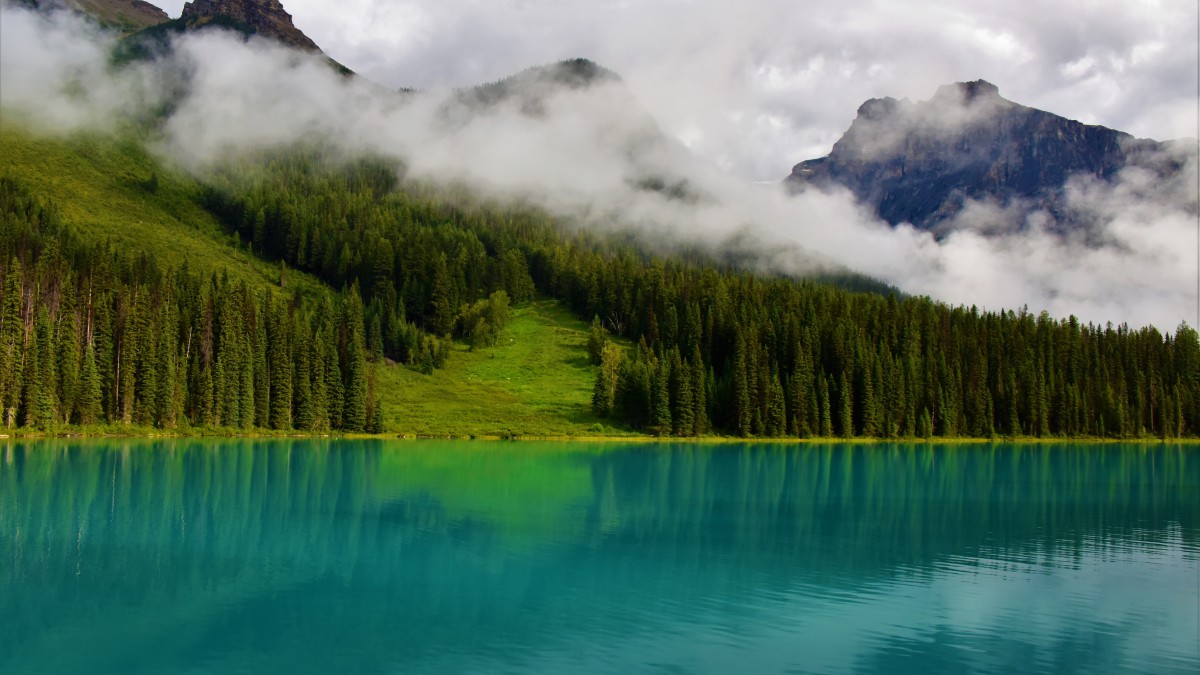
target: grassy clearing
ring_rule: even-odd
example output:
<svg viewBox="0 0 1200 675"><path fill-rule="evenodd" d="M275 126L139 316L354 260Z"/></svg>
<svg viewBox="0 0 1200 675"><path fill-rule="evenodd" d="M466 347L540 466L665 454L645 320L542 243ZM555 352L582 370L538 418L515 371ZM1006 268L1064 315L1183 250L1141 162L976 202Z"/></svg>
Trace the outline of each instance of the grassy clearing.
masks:
<svg viewBox="0 0 1200 675"><path fill-rule="evenodd" d="M68 137L40 136L7 122L0 126L0 174L21 179L33 193L56 204L70 229L85 241L109 242L123 251L148 254L164 267L177 268L184 265L201 274L226 273L235 281L244 281L256 288L278 288L280 265L257 259L199 205L200 187L195 180L158 162L134 139L79 133ZM307 275L288 269L287 282L289 289L312 295L326 292L322 283Z"/></svg>
<svg viewBox="0 0 1200 675"><path fill-rule="evenodd" d="M396 433L425 436L528 437L560 437L636 436L630 432L613 429L591 413L590 402L596 369L586 361L587 326L555 301L539 301L515 310L513 319L496 347L474 352L459 344L444 369L427 376L401 366L380 367L377 375L384 407L386 428Z"/></svg>

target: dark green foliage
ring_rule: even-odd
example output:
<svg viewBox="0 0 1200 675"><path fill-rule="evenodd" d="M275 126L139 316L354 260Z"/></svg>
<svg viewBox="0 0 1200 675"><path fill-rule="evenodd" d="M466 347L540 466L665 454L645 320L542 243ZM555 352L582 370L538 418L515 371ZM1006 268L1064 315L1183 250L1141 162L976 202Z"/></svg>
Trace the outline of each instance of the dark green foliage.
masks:
<svg viewBox="0 0 1200 675"><path fill-rule="evenodd" d="M78 422L83 425L94 425L101 419L101 382L96 363L95 350L93 345L90 344L86 347L80 379L78 406Z"/></svg>
<svg viewBox="0 0 1200 675"><path fill-rule="evenodd" d="M365 364L361 300L353 287L344 294L343 305L359 309L337 316L325 306L254 293L223 278L200 279L182 270L167 274L146 258L130 259L108 248L83 246L61 227L54 209L35 200L17 182L0 177L0 271L0 405L5 423L49 430L65 424L137 424L171 429L192 426L223 426L247 429L268 424L274 428L341 429L342 391L356 394L350 406L362 411L353 430L365 429ZM344 389L339 357L359 366L363 382ZM381 409L373 407L372 429L382 424Z"/></svg>
<svg viewBox="0 0 1200 675"><path fill-rule="evenodd" d="M594 365L600 365L604 348L608 341L608 332L603 327L598 316L594 316L589 332L587 347L589 360Z"/></svg>
<svg viewBox="0 0 1200 675"><path fill-rule="evenodd" d="M342 413L342 426L346 431L361 432L366 431L368 407L368 380L367 363L362 325L363 306L356 288L352 287L342 298L342 371L344 375L344 407Z"/></svg>
<svg viewBox="0 0 1200 675"><path fill-rule="evenodd" d="M399 182L396 167L370 161L335 165L311 150L219 170L206 186L205 206L258 255L315 276L344 291L340 310L306 299L255 297L219 278L203 283L184 273L164 275L147 260L128 260L105 249L84 249L63 232L51 207L39 204L10 181L0 181L0 212L4 217L0 254L0 403L15 421L40 420L43 384L49 383L52 418L83 418L87 347L93 347L101 420L209 425L232 424L255 426L371 429L378 415L368 369L382 357L429 373L446 362L452 335L482 348L498 340L508 302L522 303L539 294L557 299L579 316L595 318L588 355L599 367L593 394L593 411L628 427L657 433L871 437L989 435L1172 437L1200 433L1200 337L1187 325L1166 336L1154 328L1104 327L1010 311L987 313L889 293L858 293L824 283L743 271L725 259L693 250L650 256L633 233L599 234L562 225L536 209L482 204L464 191ZM48 306L48 327L38 333L35 307ZM605 334L639 347L624 354ZM52 341L45 355L35 345L40 334Z"/></svg>
<svg viewBox="0 0 1200 675"><path fill-rule="evenodd" d="M455 336L466 341L474 349L494 346L499 335L511 320L511 313L508 294L504 291L500 290L492 293L487 300L481 300L471 305L462 308L456 320Z"/></svg>
<svg viewBox="0 0 1200 675"><path fill-rule="evenodd" d="M292 429L293 380L294 376L291 344L292 334L291 315L286 305L279 304L272 309L268 325L268 362L271 391L269 420L271 429Z"/></svg>

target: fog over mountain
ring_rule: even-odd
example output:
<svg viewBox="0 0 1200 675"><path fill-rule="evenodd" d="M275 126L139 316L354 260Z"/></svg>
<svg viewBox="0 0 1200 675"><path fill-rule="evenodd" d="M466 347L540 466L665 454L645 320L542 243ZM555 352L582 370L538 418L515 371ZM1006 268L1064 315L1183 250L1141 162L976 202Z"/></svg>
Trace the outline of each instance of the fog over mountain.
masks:
<svg viewBox="0 0 1200 675"><path fill-rule="evenodd" d="M369 78L345 78L319 56L290 50L268 40L215 31L180 36L171 58L114 69L107 60L116 38L64 13L46 17L5 5L0 30L0 98L5 122L22 121L47 133L106 132L161 109L166 92L181 92L152 140L159 154L200 175L217 163L254 150L317 141L352 155L366 152L402 160L411 176L461 182L493 197L531 200L589 227L633 226L666 240L724 246L732 237L769 252L762 267L801 275L844 264L910 292L988 309L1027 307L1099 322L1151 323L1172 331L1181 320L1196 323L1196 164L1194 152L1168 182L1140 170L1123 171L1104 181L1073 175L1065 184L1065 197L1098 224L1086 238L1061 235L1043 221L985 234L987 224L1012 217L1001 204L970 203L961 216L980 225L960 228L940 239L903 223L893 227L858 202L849 190L807 190L793 198L778 189L731 176L726 166L673 131L633 79L603 60L619 77L599 79L585 87L555 87L540 93L537 109L531 112L523 96L501 99L448 125L447 111L462 103L460 94L443 89L403 96L383 89ZM655 143L624 143L647 132L647 119L655 120L663 132ZM327 53L358 72L372 73L311 34ZM307 32L301 3L288 3L298 26ZM853 119L856 103L845 108L843 128ZM679 190L647 189L647 183L682 186ZM778 177L804 153L775 168Z"/></svg>
<svg viewBox="0 0 1200 675"><path fill-rule="evenodd" d="M285 0L298 26L333 58L384 86L426 89L467 86L499 79L533 65L584 56L620 74L669 135L682 139L705 161L750 180L778 180L796 161L827 155L863 101L877 97L926 98L942 84L983 79L993 82L1013 101L1090 124L1101 124L1143 138L1162 140L1197 136L1197 3L1154 0L1069 0L1048 4L1039 0L982 0L883 2L876 0L744 0L733 5L725 0L451 0L436 3L419 0ZM172 16L178 16L185 0L155 0Z"/></svg>

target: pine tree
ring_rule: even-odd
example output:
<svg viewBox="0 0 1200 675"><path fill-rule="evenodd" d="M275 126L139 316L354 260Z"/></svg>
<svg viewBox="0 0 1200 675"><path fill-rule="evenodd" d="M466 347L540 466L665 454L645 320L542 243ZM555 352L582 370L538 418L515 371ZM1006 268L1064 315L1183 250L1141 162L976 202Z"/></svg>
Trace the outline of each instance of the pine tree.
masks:
<svg viewBox="0 0 1200 675"><path fill-rule="evenodd" d="M132 298L124 304L124 313L117 356L118 360L114 372L114 378L117 386L114 398L117 406L118 418L121 424L128 426L133 422L137 360L137 347L140 341L138 332L139 325L134 315L137 297L141 293L140 289L134 289Z"/></svg>
<svg viewBox="0 0 1200 675"><path fill-rule="evenodd" d="M601 361L593 391L592 405L593 411L598 417L608 417L613 414L624 355L620 348L614 344L608 343L602 349Z"/></svg>
<svg viewBox="0 0 1200 675"><path fill-rule="evenodd" d="M710 399L708 395L708 379L698 343L693 346L692 358L689 363L691 370L693 395L694 399L694 414L692 435L698 436L707 432L710 424L708 412L708 403Z"/></svg>
<svg viewBox="0 0 1200 675"><path fill-rule="evenodd" d="M325 356L325 362L323 371L328 413L326 428L333 429L343 429L344 390L342 373L339 362L339 355L335 332L329 329L326 334L326 343L323 349Z"/></svg>
<svg viewBox="0 0 1200 675"><path fill-rule="evenodd" d="M78 317L76 313L75 292L74 280L68 279L64 282L62 298L60 303L58 327L55 332L56 358L59 370L58 376L60 396L59 420L64 424L69 424L74 415L77 401L80 362L79 333Z"/></svg>
<svg viewBox="0 0 1200 675"><path fill-rule="evenodd" d="M239 341L239 348L238 361L240 365L239 372L239 389L240 393L239 410L239 421L242 429L249 430L254 427L256 419L256 390L254 374L252 347L244 336Z"/></svg>
<svg viewBox="0 0 1200 675"><path fill-rule="evenodd" d="M24 324L21 314L23 300L22 279L22 265L14 256L9 263L3 289L4 295L0 302L0 412L6 420L15 418L22 392L24 357Z"/></svg>
<svg viewBox="0 0 1200 675"><path fill-rule="evenodd" d="M439 254L436 261L433 282L430 315L430 329L438 336L449 335L452 331L456 315L455 310L456 306L445 254Z"/></svg>
<svg viewBox="0 0 1200 675"><path fill-rule="evenodd" d="M598 316L594 316L589 332L587 347L590 362L594 365L600 365L604 348L607 343L607 332L601 324Z"/></svg>
<svg viewBox="0 0 1200 675"><path fill-rule="evenodd" d="M311 346L309 360L310 369L306 376L310 379L310 394L312 399L313 415L312 431L325 431L329 429L329 417L328 390L326 385L325 368L326 358L325 351L329 342L324 327L319 327L314 334Z"/></svg>
<svg viewBox="0 0 1200 675"><path fill-rule="evenodd" d="M251 322L253 326L252 365L255 386L254 393L254 424L261 428L268 428L270 424L270 380L267 353L267 326L269 313L269 296L264 296L251 315Z"/></svg>
<svg viewBox="0 0 1200 675"><path fill-rule="evenodd" d="M739 338L733 365L733 397L735 428L738 435L744 437L750 436L752 429L752 415L749 383L746 370L748 366L745 357L745 341Z"/></svg>
<svg viewBox="0 0 1200 675"><path fill-rule="evenodd" d="M673 430L670 400L670 364L664 360L657 365L653 382L651 420L652 418L652 431L658 436L669 436Z"/></svg>
<svg viewBox="0 0 1200 675"><path fill-rule="evenodd" d="M369 422L367 428L368 433L375 434L381 434L385 432L385 424L382 404L377 398L373 404Z"/></svg>
<svg viewBox="0 0 1200 675"><path fill-rule="evenodd" d="M281 303L272 308L268 334L268 357L270 389L270 428L275 429L292 429L293 381L293 370L292 351L290 341L290 319L287 306Z"/></svg>
<svg viewBox="0 0 1200 675"><path fill-rule="evenodd" d="M97 424L100 420L102 391L94 346L90 342L85 349L79 384L79 396L77 404L80 424L85 426Z"/></svg>
<svg viewBox="0 0 1200 675"><path fill-rule="evenodd" d="M344 403L342 414L342 429L351 432L361 432L365 430L367 422L367 394L368 386L367 365L363 332L361 299L355 285L343 297L343 330L346 336L345 354L343 358L345 382Z"/></svg>
<svg viewBox="0 0 1200 675"><path fill-rule="evenodd" d="M833 438L832 413L830 387L830 380L832 376L827 377L822 373L819 379L818 401L819 405L819 420L820 436L824 438Z"/></svg>
<svg viewBox="0 0 1200 675"><path fill-rule="evenodd" d="M838 425L838 431L844 437L848 438L854 436L853 418L853 392L848 377L844 371L842 372L838 389L839 406Z"/></svg>
<svg viewBox="0 0 1200 675"><path fill-rule="evenodd" d="M136 340L134 370L136 379L134 393L134 421L140 425L148 426L154 423L156 416L155 404L157 400L158 386L156 328L151 321L151 301L149 289L135 297L130 320L134 326L133 338Z"/></svg>
<svg viewBox="0 0 1200 675"><path fill-rule="evenodd" d="M310 328L308 322L302 318L296 321L293 350L295 365L294 373L293 394L295 410L295 428L302 430L313 430L316 425L316 412L311 389L311 345Z"/></svg>
<svg viewBox="0 0 1200 675"><path fill-rule="evenodd" d="M671 383L674 432L676 436L690 436L695 434L695 399L692 378L692 369L683 362L678 347L672 347L672 354L670 379Z"/></svg>
<svg viewBox="0 0 1200 675"><path fill-rule="evenodd" d="M773 373L769 384L768 403L768 411L766 423L767 434L772 437L779 437L785 434L786 428L786 407L783 389L777 373Z"/></svg>

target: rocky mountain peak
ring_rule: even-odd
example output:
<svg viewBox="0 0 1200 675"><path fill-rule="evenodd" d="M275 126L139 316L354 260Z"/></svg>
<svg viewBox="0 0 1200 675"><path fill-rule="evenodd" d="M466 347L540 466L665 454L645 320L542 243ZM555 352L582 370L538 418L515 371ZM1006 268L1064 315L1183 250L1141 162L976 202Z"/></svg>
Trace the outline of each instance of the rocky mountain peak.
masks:
<svg viewBox="0 0 1200 675"><path fill-rule="evenodd" d="M256 34L271 38L287 45L309 51L320 52L319 47L293 24L291 15L286 12L279 0L195 0L184 5L181 19L189 25L195 27L216 20L232 21L250 28Z"/></svg>
<svg viewBox="0 0 1200 675"><path fill-rule="evenodd" d="M933 97L932 102L967 104L982 100L1001 100L999 88L990 82L981 79L968 82L959 82L940 86Z"/></svg>
<svg viewBox="0 0 1200 675"><path fill-rule="evenodd" d="M1180 164L1165 152L1167 146L1100 126L1089 125L1003 99L995 85L983 80L942 85L929 100L918 102L889 98L871 99L858 108L858 116L828 156L798 163L785 183L792 188L841 186L850 190L857 199L891 224L910 223L917 227L942 232L955 228L954 219L967 204L980 201L1046 211L1056 216L1062 212L1065 183L1075 176L1089 176L1106 182L1127 167L1136 165L1166 176ZM1062 228L1074 226L1059 218Z"/></svg>

